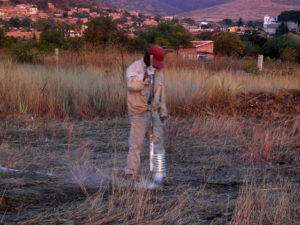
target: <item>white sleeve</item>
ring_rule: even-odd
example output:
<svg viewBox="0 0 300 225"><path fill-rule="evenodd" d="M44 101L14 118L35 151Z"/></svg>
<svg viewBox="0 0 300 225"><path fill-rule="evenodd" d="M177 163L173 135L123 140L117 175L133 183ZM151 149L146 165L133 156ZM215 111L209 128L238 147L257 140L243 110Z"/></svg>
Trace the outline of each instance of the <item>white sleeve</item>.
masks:
<svg viewBox="0 0 300 225"><path fill-rule="evenodd" d="M143 90L145 86L147 83L143 81L144 73L144 71L141 72L141 70L137 64L132 64L127 70L126 74L127 80L127 87L129 91L139 91Z"/></svg>

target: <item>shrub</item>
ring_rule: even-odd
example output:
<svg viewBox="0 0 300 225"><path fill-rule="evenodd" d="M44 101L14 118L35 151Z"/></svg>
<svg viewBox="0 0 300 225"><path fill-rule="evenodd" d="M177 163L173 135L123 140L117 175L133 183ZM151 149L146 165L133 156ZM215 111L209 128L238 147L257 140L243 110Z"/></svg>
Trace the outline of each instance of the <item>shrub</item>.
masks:
<svg viewBox="0 0 300 225"><path fill-rule="evenodd" d="M20 42L15 45L11 52L13 57L18 61L21 62L31 63L35 62L39 60L38 53L36 50L36 43L32 40L31 40L24 42Z"/></svg>
<svg viewBox="0 0 300 225"><path fill-rule="evenodd" d="M55 30L49 30L42 32L40 36L40 49L45 52L52 52L54 48L62 48L65 44L64 35L62 32Z"/></svg>
<svg viewBox="0 0 300 225"><path fill-rule="evenodd" d="M231 56L242 55L244 51L244 45L239 36L239 35L233 33L227 32L218 32L220 33L215 33L212 38L214 42L214 51L216 54L223 55Z"/></svg>
<svg viewBox="0 0 300 225"><path fill-rule="evenodd" d="M272 58L276 58L278 59L280 58L284 60L287 60L287 52L284 50L288 48L291 49L299 51L297 56L293 56L299 61L300 43L300 42L294 39L287 34L284 35L281 35L269 40L264 44L263 49L263 54ZM295 54L296 54L296 52L292 53ZM289 59L290 61L290 57L288 57Z"/></svg>
<svg viewBox="0 0 300 225"><path fill-rule="evenodd" d="M68 37L66 41L66 45L67 49L71 51L72 52L80 52L78 51L82 50L83 46L84 46L85 42L84 38L80 37Z"/></svg>
<svg viewBox="0 0 300 225"><path fill-rule="evenodd" d="M299 55L299 51L297 49L289 48L291 47L287 47L283 50L282 55L283 56L281 56L284 61L295 63L298 59Z"/></svg>
<svg viewBox="0 0 300 225"><path fill-rule="evenodd" d="M244 52L244 56L256 56L261 52L261 48L257 45L247 42L245 44Z"/></svg>

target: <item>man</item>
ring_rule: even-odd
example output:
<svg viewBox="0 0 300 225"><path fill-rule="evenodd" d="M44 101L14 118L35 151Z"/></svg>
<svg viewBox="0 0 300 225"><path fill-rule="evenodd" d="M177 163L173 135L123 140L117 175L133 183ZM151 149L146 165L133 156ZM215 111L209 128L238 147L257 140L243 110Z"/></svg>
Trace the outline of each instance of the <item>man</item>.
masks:
<svg viewBox="0 0 300 225"><path fill-rule="evenodd" d="M136 178L140 165L140 154L143 146L144 138L149 122L152 122L153 129L151 129L152 133L154 148L153 162L154 164L154 181L161 184L166 175L164 163L165 161L165 150L163 144L163 123L165 122L167 115L165 100L165 94L164 75L162 71L165 52L160 46L154 45L146 51L144 57L140 60L136 61L127 68L127 102L128 110L131 126L129 141L129 150L127 158L127 165L125 169L126 177Z"/></svg>

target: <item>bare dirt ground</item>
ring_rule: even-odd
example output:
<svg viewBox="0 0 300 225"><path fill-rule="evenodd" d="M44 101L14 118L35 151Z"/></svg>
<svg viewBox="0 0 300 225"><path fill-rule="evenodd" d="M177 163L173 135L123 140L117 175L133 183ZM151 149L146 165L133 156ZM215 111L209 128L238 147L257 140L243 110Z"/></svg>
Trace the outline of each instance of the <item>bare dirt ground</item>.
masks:
<svg viewBox="0 0 300 225"><path fill-rule="evenodd" d="M249 197L253 198L250 204L257 215L262 211L272 210L279 207L293 206L293 211L284 214L277 224L300 224L300 158L299 103L296 97L292 96L295 104L275 107L268 107L274 118L270 120L270 114L261 115L260 104L265 99L276 102L272 96L261 94L247 97L248 109L252 109L253 115L233 116L182 118L170 117L166 129L165 145L167 154L167 165L169 184L157 190L131 190L127 188L127 193L120 191L124 189L121 172L125 165L128 147L129 123L128 118L97 119L86 121L54 121L31 118L31 115L16 115L0 120L0 181L0 222L4 224L176 224L238 224L238 214L247 184L252 187ZM146 140L142 154L141 175L146 176L148 172L148 144ZM265 197L269 204L262 209L254 196L260 198ZM271 215L264 217L265 224L274 224L274 218ZM287 205L275 199L283 196ZM129 200L133 195L144 201ZM142 208L146 211L133 212ZM6 168L19 170L5 170ZM285 99L286 104L291 103Z"/></svg>

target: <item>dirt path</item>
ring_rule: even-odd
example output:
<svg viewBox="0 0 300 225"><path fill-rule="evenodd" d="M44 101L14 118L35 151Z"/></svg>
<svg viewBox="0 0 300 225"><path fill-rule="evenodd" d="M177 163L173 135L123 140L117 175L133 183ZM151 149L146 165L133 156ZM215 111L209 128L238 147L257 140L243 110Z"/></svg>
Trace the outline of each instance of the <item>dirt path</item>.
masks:
<svg viewBox="0 0 300 225"><path fill-rule="evenodd" d="M120 184L123 178L114 174L124 168L128 146L129 125L127 117L114 119L98 119L90 121L35 121L20 119L1 120L0 125L0 165L5 168L16 169L20 171L0 171L0 193L2 197L0 204L0 221L4 223L35 224L84 224L88 223L103 224L112 224L126 221L116 211L121 209L120 203L112 203L112 196L124 197ZM142 217L137 214L135 220L145 224L151 220L158 221L157 224L226 224L235 218L237 203L245 183L255 181L256 189L278 188L281 190L296 193L300 183L299 131L292 132L296 123L287 127L285 144L270 146L269 151L277 156L267 158L264 154L254 151L254 147L259 148L263 145L254 145L253 129L264 129L265 125L251 119L229 117L231 118L218 118L192 119L174 118L170 119L166 131L167 166L170 184L150 193L138 190L135 194L149 196L145 208L154 210L150 216L145 211ZM90 209L101 195L101 210L106 213L101 214L98 208L98 218L90 217ZM142 174L148 174L148 154L146 141L142 155ZM296 214L293 219L299 219L300 198L295 200ZM179 213L179 217L169 218L169 213ZM160 210L152 209L150 205L160 207ZM126 216L128 224L134 219ZM112 213L106 212L111 208ZM275 132L278 127L273 127ZM163 217L164 221L157 218ZM80 206L82 210L76 210Z"/></svg>

